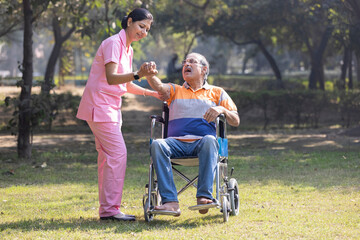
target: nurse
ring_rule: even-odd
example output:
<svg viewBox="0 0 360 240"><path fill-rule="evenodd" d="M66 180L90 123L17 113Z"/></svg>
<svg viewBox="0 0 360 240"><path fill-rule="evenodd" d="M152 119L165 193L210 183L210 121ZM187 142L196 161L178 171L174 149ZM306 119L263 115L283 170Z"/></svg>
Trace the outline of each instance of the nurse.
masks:
<svg viewBox="0 0 360 240"><path fill-rule="evenodd" d="M134 221L136 216L124 214L120 210L125 174L127 157L127 153L125 144L121 130L122 123L121 108L122 100L121 96L127 92L138 95L151 96L161 99L157 92L148 90L132 83L132 81L150 75L154 74L151 69L147 67L149 63L142 64L139 71L133 72L132 70L133 50L130 44L134 41L138 41L147 36L153 21L153 16L147 9L139 8L132 11L129 15L124 17L121 24L123 29L117 34L108 38L103 41L98 49L92 65L88 80L78 109L77 118L87 121L95 137L96 149L98 153L98 165L99 209L100 220Z"/></svg>

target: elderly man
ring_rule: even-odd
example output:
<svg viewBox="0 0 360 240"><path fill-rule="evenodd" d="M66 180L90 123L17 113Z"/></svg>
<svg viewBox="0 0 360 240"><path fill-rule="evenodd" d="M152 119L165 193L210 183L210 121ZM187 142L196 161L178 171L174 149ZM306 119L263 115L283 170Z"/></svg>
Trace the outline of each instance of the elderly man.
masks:
<svg viewBox="0 0 360 240"><path fill-rule="evenodd" d="M212 195L214 175L218 158L218 151L219 147L216 137L216 132L214 120L221 114L225 115L228 123L232 126L238 126L240 122L236 106L229 96L222 88L210 85L206 82L209 71L209 64L205 57L197 53L189 53L183 63L182 74L185 82L182 86L170 83L165 85L154 75L146 77L152 88L162 94L168 94L169 97L167 101L169 108L168 138L154 140L151 146L151 155L155 168L160 193L163 205L154 207L158 211L174 212L173 216L180 216L179 202L177 196L177 190L174 182L170 159L176 157L197 156L199 159L199 174L197 192L196 196L198 205L205 204L211 204L213 199ZM151 62L148 67L157 73L155 62ZM209 209L205 208L198 211L203 214L207 213Z"/></svg>

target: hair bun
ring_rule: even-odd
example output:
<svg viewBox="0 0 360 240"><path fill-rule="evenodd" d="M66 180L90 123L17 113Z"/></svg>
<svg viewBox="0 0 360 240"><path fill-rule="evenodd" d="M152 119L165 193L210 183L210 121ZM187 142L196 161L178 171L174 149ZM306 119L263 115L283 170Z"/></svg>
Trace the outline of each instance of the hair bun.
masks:
<svg viewBox="0 0 360 240"><path fill-rule="evenodd" d="M122 28L125 29L127 28L127 24L128 16L124 16L121 23Z"/></svg>

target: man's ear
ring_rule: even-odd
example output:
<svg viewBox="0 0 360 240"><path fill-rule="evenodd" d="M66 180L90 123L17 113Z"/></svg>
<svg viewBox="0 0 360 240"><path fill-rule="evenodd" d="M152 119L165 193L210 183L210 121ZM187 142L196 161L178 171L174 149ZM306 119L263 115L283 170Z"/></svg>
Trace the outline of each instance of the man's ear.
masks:
<svg viewBox="0 0 360 240"><path fill-rule="evenodd" d="M205 66L203 66L202 71L202 72L205 76L207 69L207 67Z"/></svg>

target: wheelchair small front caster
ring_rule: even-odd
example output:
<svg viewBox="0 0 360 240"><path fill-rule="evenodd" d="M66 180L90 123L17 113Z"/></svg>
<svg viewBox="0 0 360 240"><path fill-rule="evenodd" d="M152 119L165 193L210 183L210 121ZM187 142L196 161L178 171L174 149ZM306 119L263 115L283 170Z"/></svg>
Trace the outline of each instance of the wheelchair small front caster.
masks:
<svg viewBox="0 0 360 240"><path fill-rule="evenodd" d="M229 206L229 202L226 196L223 196L222 199L222 208L223 218L224 222L227 222L229 218L229 214L230 210Z"/></svg>
<svg viewBox="0 0 360 240"><path fill-rule="evenodd" d="M148 222L152 221L154 217L154 215L149 211L151 206L150 201L147 197L144 203L144 213L145 221Z"/></svg>
<svg viewBox="0 0 360 240"><path fill-rule="evenodd" d="M233 216L237 216L239 213L239 195L238 184L236 180L237 179L231 178L229 182L229 186L228 191L230 197L231 215Z"/></svg>

